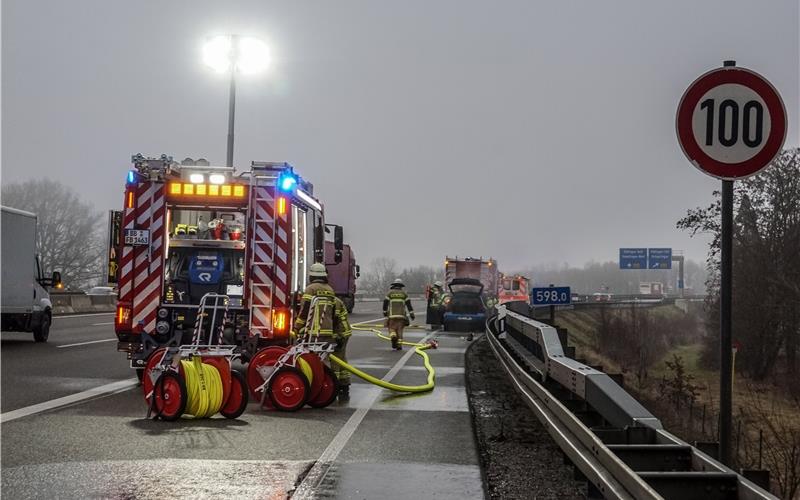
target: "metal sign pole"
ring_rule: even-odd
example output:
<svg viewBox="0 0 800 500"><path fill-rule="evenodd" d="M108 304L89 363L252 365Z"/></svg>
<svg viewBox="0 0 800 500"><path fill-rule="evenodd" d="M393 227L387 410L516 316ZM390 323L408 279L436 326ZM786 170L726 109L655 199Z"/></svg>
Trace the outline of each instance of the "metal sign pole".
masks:
<svg viewBox="0 0 800 500"><path fill-rule="evenodd" d="M728 180L722 180L721 218L721 272L720 312L720 404L719 459L726 465L731 466L732 393L732 247L733 213L733 189L734 181Z"/></svg>
<svg viewBox="0 0 800 500"><path fill-rule="evenodd" d="M732 255L733 221L733 194L734 180L722 180L721 211L721 222L720 317L720 417L719 442L719 458L725 465L732 466L731 447L732 411ZM724 61L723 66L728 67L735 66L735 61Z"/></svg>

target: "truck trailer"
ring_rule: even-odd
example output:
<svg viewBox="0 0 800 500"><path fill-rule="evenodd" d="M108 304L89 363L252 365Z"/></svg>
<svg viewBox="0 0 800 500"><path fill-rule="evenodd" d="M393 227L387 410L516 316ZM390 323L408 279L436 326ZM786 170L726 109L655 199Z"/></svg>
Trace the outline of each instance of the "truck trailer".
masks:
<svg viewBox="0 0 800 500"><path fill-rule="evenodd" d="M349 244L342 244L342 249L338 254L335 245L337 241L325 241L325 252L326 258L325 262L328 275L329 283L334 290L337 296L345 303L348 313L352 313L355 301L356 285L356 280L360 275L360 267L356 262L354 252ZM338 232L342 226L336 226Z"/></svg>
<svg viewBox="0 0 800 500"><path fill-rule="evenodd" d="M60 273L54 272L51 277L44 277L36 250L37 216L32 213L4 206L1 207L2 217L0 224L2 228L2 289L1 322L3 331L15 331L32 332L35 342L47 342L52 321L52 305L47 287L55 286L61 282Z"/></svg>

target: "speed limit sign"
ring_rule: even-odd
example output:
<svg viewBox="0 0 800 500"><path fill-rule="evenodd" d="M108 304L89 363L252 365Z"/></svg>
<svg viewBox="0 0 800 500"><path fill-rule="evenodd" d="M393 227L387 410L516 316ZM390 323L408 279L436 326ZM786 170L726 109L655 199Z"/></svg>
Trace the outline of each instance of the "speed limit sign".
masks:
<svg viewBox="0 0 800 500"><path fill-rule="evenodd" d="M779 94L768 81L755 72L739 67L730 66L716 69L704 74L692 83L681 98L676 117L676 127L680 145L691 163L708 174L721 179L734 180L753 175L768 165L780 151L786 135L787 123L785 108Z"/></svg>

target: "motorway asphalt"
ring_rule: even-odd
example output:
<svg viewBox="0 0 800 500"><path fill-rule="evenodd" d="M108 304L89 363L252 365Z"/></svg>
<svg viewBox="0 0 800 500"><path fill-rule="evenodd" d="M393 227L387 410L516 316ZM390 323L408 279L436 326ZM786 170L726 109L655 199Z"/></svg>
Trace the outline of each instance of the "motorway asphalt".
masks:
<svg viewBox="0 0 800 500"><path fill-rule="evenodd" d="M261 410L254 402L240 419L183 420L173 423L148 420L140 387L129 387L135 380L123 353L116 352L113 331L112 314L56 318L48 344L34 344L29 334L2 333L0 403L2 410L2 495L7 498L167 498L171 497L282 498L482 498L483 490L464 384L464 351L469 344L463 334L434 332L440 348L428 351L437 373L437 386L431 393L399 396L354 378L350 401L319 410L307 409L291 414ZM351 363L378 377L393 372L392 382L417 385L426 381L422 361L409 350L391 351L387 343L368 333L355 332L347 352ZM379 319L379 303L357 303L352 323ZM98 388L106 393L52 409L53 400ZM431 334L428 330L407 331L407 340L418 340Z"/></svg>

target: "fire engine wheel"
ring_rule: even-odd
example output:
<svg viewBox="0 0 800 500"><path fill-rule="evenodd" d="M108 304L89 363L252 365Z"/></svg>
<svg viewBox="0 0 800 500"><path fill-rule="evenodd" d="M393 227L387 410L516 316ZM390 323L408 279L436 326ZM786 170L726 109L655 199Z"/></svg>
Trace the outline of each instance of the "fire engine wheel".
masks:
<svg viewBox="0 0 800 500"><path fill-rule="evenodd" d="M324 365L318 355L311 353L306 353L300 356L300 360L306 363L306 366L299 366L308 379L310 387L309 400L313 399L318 395L322 388L322 384L321 383L324 376ZM308 377L307 369L311 371L311 377Z"/></svg>
<svg viewBox="0 0 800 500"><path fill-rule="evenodd" d="M230 371L231 383L230 394L225 404L221 409L220 412L225 418L232 419L238 418L242 414L246 408L248 403L248 391L245 378L242 374L236 371Z"/></svg>
<svg viewBox="0 0 800 500"><path fill-rule="evenodd" d="M250 394L254 400L261 401L262 392L255 391L263 384L265 380L257 370L261 367L275 365L279 357L285 353L288 349L283 347L275 346L270 346L259 351L250 361L248 365L246 377L247 386L250 390ZM268 397L265 401L269 401Z"/></svg>
<svg viewBox="0 0 800 500"><path fill-rule="evenodd" d="M142 379L141 379L144 395L147 403L150 403L148 396L152 391L154 387L154 383L151 379L150 374L152 370L160 361L167 348L162 347L153 351L148 358L144 369L142 373Z"/></svg>
<svg viewBox="0 0 800 500"><path fill-rule="evenodd" d="M230 363L226 358L218 357L208 357L202 358L202 362L215 367L219 373L221 379L223 392L222 403L224 407L231 392L232 386L232 373Z"/></svg>
<svg viewBox="0 0 800 500"><path fill-rule="evenodd" d="M328 406L334 402L337 396L338 390L338 382L334 373L331 368L323 364L323 377L321 377L321 387L318 395L314 398L309 398L307 403L310 407L317 408L323 408Z"/></svg>
<svg viewBox="0 0 800 500"><path fill-rule="evenodd" d="M274 407L279 410L283 411L292 412L298 410L306 403L309 392L309 385L307 379L298 369L288 366L283 366L274 374L268 387L268 395Z"/></svg>
<svg viewBox="0 0 800 500"><path fill-rule="evenodd" d="M155 383L153 398L153 409L156 418L160 418L166 421L174 421L180 418L184 412L186 407L188 397L185 383L182 377L177 373L173 371L165 371Z"/></svg>

